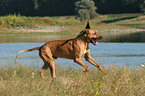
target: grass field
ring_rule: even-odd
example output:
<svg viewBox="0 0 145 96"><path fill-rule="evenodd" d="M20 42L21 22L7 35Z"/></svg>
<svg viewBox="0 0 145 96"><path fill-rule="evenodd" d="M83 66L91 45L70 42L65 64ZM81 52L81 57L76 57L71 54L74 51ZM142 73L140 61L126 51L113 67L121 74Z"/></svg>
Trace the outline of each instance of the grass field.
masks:
<svg viewBox="0 0 145 96"><path fill-rule="evenodd" d="M145 73L145 68L129 69L131 68L123 67L109 66L105 68L105 74L102 74L98 69L94 68L89 72L88 73L84 73L82 68L78 68L76 69L72 67L68 68L64 68L57 65L56 70L56 76L58 76L54 79L51 79L49 70L45 72L45 74L46 78L44 79L41 78L38 73L38 68L34 67L31 68L26 66L20 65L13 65L15 66L0 67L0 95L3 96L145 96L145 78L144 71Z"/></svg>

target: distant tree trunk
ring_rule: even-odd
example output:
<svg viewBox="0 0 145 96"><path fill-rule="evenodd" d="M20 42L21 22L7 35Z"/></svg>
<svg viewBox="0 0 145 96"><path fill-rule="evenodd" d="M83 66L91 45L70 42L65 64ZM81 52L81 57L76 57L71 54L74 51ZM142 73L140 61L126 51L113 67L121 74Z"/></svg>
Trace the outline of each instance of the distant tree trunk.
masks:
<svg viewBox="0 0 145 96"><path fill-rule="evenodd" d="M143 0L140 7L141 7L141 11L145 14L145 0Z"/></svg>
<svg viewBox="0 0 145 96"><path fill-rule="evenodd" d="M34 6L34 12L35 10L34 15L37 15L37 11L39 6L38 1L39 0L33 0Z"/></svg>

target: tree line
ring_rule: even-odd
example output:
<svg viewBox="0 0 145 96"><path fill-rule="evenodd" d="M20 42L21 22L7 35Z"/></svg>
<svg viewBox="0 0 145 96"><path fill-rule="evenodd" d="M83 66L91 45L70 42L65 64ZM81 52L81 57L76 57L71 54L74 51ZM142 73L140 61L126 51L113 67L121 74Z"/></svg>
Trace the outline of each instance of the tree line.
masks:
<svg viewBox="0 0 145 96"><path fill-rule="evenodd" d="M75 2L79 1L81 0L0 0L0 15L3 16L1 15L15 14L19 14L27 16L54 16L71 15L76 15L77 13L75 9L76 9ZM124 13L138 13L144 11L144 6L145 0L91 0L93 1L97 9L96 12L100 14L104 14Z"/></svg>

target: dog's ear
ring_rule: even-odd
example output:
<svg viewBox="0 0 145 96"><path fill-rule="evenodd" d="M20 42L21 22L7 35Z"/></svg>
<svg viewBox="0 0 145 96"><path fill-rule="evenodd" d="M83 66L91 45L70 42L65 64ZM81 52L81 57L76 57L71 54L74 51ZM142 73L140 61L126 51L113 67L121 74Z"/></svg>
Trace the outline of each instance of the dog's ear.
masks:
<svg viewBox="0 0 145 96"><path fill-rule="evenodd" d="M85 30L86 29L90 29L90 25L88 20Z"/></svg>
<svg viewBox="0 0 145 96"><path fill-rule="evenodd" d="M80 32L77 37L79 37L85 34L86 34L86 30L84 30Z"/></svg>
<svg viewBox="0 0 145 96"><path fill-rule="evenodd" d="M86 31L84 30L80 32L79 35L87 34L86 33Z"/></svg>

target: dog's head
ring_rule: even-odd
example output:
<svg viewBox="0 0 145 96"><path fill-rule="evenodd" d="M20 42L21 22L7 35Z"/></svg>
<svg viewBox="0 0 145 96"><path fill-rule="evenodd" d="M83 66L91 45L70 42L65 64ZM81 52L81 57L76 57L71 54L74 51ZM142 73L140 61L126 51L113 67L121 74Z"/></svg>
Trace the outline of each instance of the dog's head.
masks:
<svg viewBox="0 0 145 96"><path fill-rule="evenodd" d="M97 41L103 38L103 37L98 34L95 30L90 29L89 21L86 26L86 29L80 32L81 33L77 36L79 37L81 36L85 37L86 41L95 45L98 43Z"/></svg>

